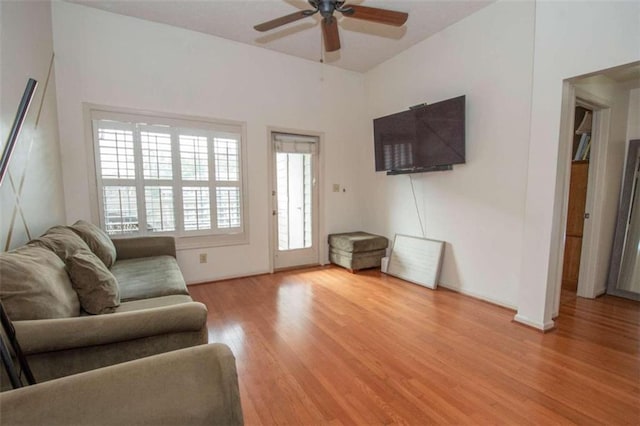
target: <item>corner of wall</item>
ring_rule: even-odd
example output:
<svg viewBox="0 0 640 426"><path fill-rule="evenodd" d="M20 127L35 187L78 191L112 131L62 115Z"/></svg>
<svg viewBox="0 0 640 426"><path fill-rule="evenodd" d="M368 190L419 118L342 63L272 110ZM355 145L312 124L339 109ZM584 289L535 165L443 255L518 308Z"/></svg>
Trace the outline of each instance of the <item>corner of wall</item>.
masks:
<svg viewBox="0 0 640 426"><path fill-rule="evenodd" d="M0 189L0 231L2 250L12 249L39 235L50 226L63 223L65 219L61 176L55 83L53 75L53 49L51 15L51 4L47 2L1 2L1 48L2 78L0 90L3 94L1 112L3 128L9 129L28 78L33 78L39 82L10 163L8 174Z"/></svg>

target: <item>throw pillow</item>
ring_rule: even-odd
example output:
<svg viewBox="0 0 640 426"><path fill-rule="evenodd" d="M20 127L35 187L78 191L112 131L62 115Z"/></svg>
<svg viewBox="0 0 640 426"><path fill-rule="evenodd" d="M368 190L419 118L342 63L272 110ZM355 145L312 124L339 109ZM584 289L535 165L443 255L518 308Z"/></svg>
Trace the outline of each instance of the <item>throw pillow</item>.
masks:
<svg viewBox="0 0 640 426"><path fill-rule="evenodd" d="M116 259L116 250L114 244L106 233L98 227L90 223L83 220L79 220L70 227L85 241L91 250L104 264L108 269L112 266Z"/></svg>
<svg viewBox="0 0 640 426"><path fill-rule="evenodd" d="M103 314L113 312L120 303L119 290L116 278L113 275L97 256L88 250L79 250L67 259L67 268L73 287L76 291L82 307L85 311L91 314Z"/></svg>
<svg viewBox="0 0 640 426"><path fill-rule="evenodd" d="M30 244L9 252L0 253L0 297L9 317L13 321L47 319L73 317L80 315L80 306L77 295L72 286L63 261L53 252L45 248Z"/></svg>
<svg viewBox="0 0 640 426"><path fill-rule="evenodd" d="M56 226L51 228L44 234L38 238L29 243L46 248L54 252L62 261L66 261L66 259L78 250L82 249L89 250L89 248L85 241L69 227L65 226Z"/></svg>

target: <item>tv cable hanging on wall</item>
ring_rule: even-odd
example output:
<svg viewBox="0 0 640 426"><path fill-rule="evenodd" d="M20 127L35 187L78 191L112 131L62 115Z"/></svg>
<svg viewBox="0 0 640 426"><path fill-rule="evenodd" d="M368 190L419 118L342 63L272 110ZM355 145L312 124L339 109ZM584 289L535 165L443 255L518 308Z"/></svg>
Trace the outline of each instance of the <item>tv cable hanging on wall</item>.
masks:
<svg viewBox="0 0 640 426"><path fill-rule="evenodd" d="M409 174L410 183L415 206L416 212L419 222L423 238L426 238L426 235L419 209L415 192L412 176L413 175ZM426 222L426 217L425 220Z"/></svg>

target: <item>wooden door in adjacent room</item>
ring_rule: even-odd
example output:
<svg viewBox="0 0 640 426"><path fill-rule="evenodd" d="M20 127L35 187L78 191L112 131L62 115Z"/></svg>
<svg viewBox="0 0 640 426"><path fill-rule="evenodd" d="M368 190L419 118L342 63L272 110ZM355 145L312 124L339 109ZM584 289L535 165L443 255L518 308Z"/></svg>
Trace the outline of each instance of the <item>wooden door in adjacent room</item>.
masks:
<svg viewBox="0 0 640 426"><path fill-rule="evenodd" d="M566 231L565 236L564 261L562 279L562 289L577 292L579 277L583 238L584 221L587 216L585 212L586 208L589 166L589 154L591 147L591 121L593 112L581 106L577 106L575 112L574 144L572 157ZM586 119L590 124L585 124Z"/></svg>

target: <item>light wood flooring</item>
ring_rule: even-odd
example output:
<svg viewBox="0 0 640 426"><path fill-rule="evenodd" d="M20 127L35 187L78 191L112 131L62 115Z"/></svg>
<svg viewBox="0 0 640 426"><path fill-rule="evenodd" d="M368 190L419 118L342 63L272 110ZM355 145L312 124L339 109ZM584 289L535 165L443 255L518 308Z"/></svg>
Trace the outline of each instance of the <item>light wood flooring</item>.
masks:
<svg viewBox="0 0 640 426"><path fill-rule="evenodd" d="M249 425L372 424L506 424L529 425L566 424L640 424L640 303L609 296L587 301L565 293L555 331L544 334L511 321L515 312L442 289L434 291L369 270L354 275L336 267L321 267L190 286L191 295L208 306L209 340L229 344L236 357L245 423Z"/></svg>

